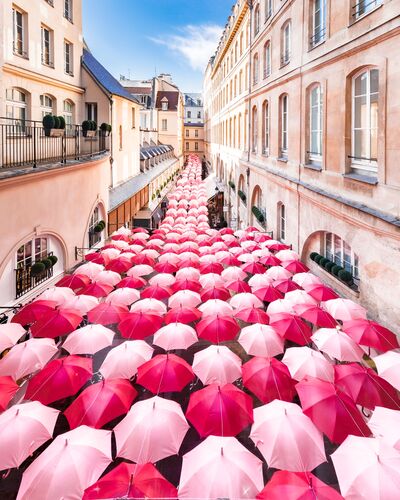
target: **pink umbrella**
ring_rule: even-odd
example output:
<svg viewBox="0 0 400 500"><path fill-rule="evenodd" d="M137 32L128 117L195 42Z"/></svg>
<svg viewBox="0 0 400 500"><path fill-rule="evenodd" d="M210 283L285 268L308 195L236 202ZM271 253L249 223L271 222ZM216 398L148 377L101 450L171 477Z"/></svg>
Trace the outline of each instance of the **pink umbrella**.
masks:
<svg viewBox="0 0 400 500"><path fill-rule="evenodd" d="M33 401L15 405L0 415L0 470L19 467L25 459L44 443L52 438L56 421L60 412L57 410L46 406L37 401Z"/></svg>
<svg viewBox="0 0 400 500"><path fill-rule="evenodd" d="M26 334L26 330L20 324L16 323L8 323L6 324L0 324L0 353L16 344L21 337Z"/></svg>
<svg viewBox="0 0 400 500"><path fill-rule="evenodd" d="M88 295L99 298L106 297L113 289L113 287L109 285L102 284L100 283L94 282L82 289L77 293L81 294ZM122 283L122 281L119 282Z"/></svg>
<svg viewBox="0 0 400 500"><path fill-rule="evenodd" d="M230 299L231 296L230 291L223 287L210 286L212 287L206 287L202 292L200 297L203 302L213 299L217 299L225 301Z"/></svg>
<svg viewBox="0 0 400 500"><path fill-rule="evenodd" d="M310 272L304 272L302 273L297 273L293 275L292 280L303 288L305 289L310 288L313 286L323 285L322 280Z"/></svg>
<svg viewBox="0 0 400 500"><path fill-rule="evenodd" d="M269 358L277 355L283 353L284 349L284 341L274 328L268 325L256 323L243 328L239 336L238 341L249 355Z"/></svg>
<svg viewBox="0 0 400 500"><path fill-rule="evenodd" d="M137 383L143 386L154 394L166 392L179 392L195 378L194 374L190 365L182 358L173 354L159 354L138 368L138 372Z"/></svg>
<svg viewBox="0 0 400 500"><path fill-rule="evenodd" d="M158 273L149 280L149 284L152 285L157 285L157 284L164 287L169 287L175 283L176 279L172 274L166 273Z"/></svg>
<svg viewBox="0 0 400 500"><path fill-rule="evenodd" d="M322 307L330 313L334 318L339 320L346 321L358 319L362 319L366 318L366 311L363 307L348 299L339 298L335 299L332 299L322 303Z"/></svg>
<svg viewBox="0 0 400 500"><path fill-rule="evenodd" d="M375 357L373 359L376 365L379 376L385 380L399 391L400 391L400 353L395 351L387 351L385 353Z"/></svg>
<svg viewBox="0 0 400 500"><path fill-rule="evenodd" d="M202 289L212 286L220 287L224 287L225 283L221 276L213 273L208 273L210 274L201 275L199 279Z"/></svg>
<svg viewBox="0 0 400 500"><path fill-rule="evenodd" d="M205 499L228 498L235 499L254 499L263 486L262 462L233 437L208 436L201 444L183 456L183 461L179 487L179 499L186 499L200 498Z"/></svg>
<svg viewBox="0 0 400 500"><path fill-rule="evenodd" d="M167 351L177 349L186 349L198 341L196 331L190 326L186 324L175 322L177 323L171 323L158 330L154 335L153 343Z"/></svg>
<svg viewBox="0 0 400 500"><path fill-rule="evenodd" d="M105 379L114 379L118 378L125 379L130 379L136 375L138 367L151 359L154 351L155 350L142 340L134 340L130 341L126 341L110 350L99 369L99 371Z"/></svg>
<svg viewBox="0 0 400 500"><path fill-rule="evenodd" d="M326 460L323 437L321 433L309 418L305 415L297 404L279 400L275 400L254 410L254 423L251 430L250 437L267 461L268 467L296 472L304 472L312 470Z"/></svg>
<svg viewBox="0 0 400 500"><path fill-rule="evenodd" d="M129 306L140 298L140 293L136 289L130 288L119 288L109 294L105 299L105 303L107 303L118 306Z"/></svg>
<svg viewBox="0 0 400 500"><path fill-rule="evenodd" d="M325 357L321 353L306 346L302 347L293 347L286 349L282 362L287 366L293 379L300 381L307 377L313 377L330 382L333 382L334 378L334 371L333 367Z"/></svg>
<svg viewBox="0 0 400 500"><path fill-rule="evenodd" d="M177 271L176 276L177 280L192 280L196 281L200 278L200 274L199 270L192 267L186 267Z"/></svg>
<svg viewBox="0 0 400 500"><path fill-rule="evenodd" d="M117 450L117 456L142 464L150 462L154 463L165 458L178 453L184 437L188 431L189 427L179 403L156 396L149 399L135 403L122 421L114 427Z"/></svg>
<svg viewBox="0 0 400 500"><path fill-rule="evenodd" d="M82 265L77 268L74 272L74 274L76 274L88 276L91 280L95 278L103 269L104 271L104 266L100 264L97 264L92 262L88 262L88 263Z"/></svg>
<svg viewBox="0 0 400 500"><path fill-rule="evenodd" d="M190 290L180 290L170 297L168 301L168 307L172 308L185 307L196 307L201 303L201 299L199 294Z"/></svg>
<svg viewBox="0 0 400 500"><path fill-rule="evenodd" d="M88 295L79 295L69 298L63 303L63 307L67 309L73 309L79 312L82 316L87 314L87 312L97 306L99 302L98 298Z"/></svg>
<svg viewBox="0 0 400 500"><path fill-rule="evenodd" d="M221 277L225 280L223 281L228 281L242 280L246 278L247 276L246 272L244 271L239 267L232 266L227 268L223 271L222 270Z"/></svg>
<svg viewBox="0 0 400 500"><path fill-rule="evenodd" d="M233 316L233 309L231 305L219 299L211 299L200 305L198 309L202 312L203 318L207 316L218 314L228 316Z"/></svg>
<svg viewBox="0 0 400 500"><path fill-rule="evenodd" d="M38 296L34 301L39 301L46 300L55 302L57 305L61 305L66 299L74 296L75 294L71 288L65 287L55 287L55 286L47 289Z"/></svg>
<svg viewBox="0 0 400 500"><path fill-rule="evenodd" d="M33 338L24 342L17 344L8 352L6 356L0 359L0 376L11 376L14 380L18 380L26 376L43 368L47 363L55 354L58 350L53 339L43 338L38 339Z"/></svg>
<svg viewBox="0 0 400 500"><path fill-rule="evenodd" d="M134 277L140 277L147 276L154 272L154 271L153 267L147 264L140 264L134 266L127 271L127 276Z"/></svg>
<svg viewBox="0 0 400 500"><path fill-rule="evenodd" d="M267 312L271 317L271 321L273 316L283 314L292 314L295 312L293 304L288 301L284 299L277 299L269 304L267 308Z"/></svg>
<svg viewBox="0 0 400 500"><path fill-rule="evenodd" d="M165 304L159 300L150 298L140 300L134 303L131 307L131 312L140 312L148 314L156 314L162 316L167 312L167 308Z"/></svg>
<svg viewBox="0 0 400 500"><path fill-rule="evenodd" d="M331 456L338 479L341 493L347 499L365 498L391 500L397 500L399 496L400 474L400 453L389 445L383 440L373 438L361 437L350 435Z"/></svg>
<svg viewBox="0 0 400 500"><path fill-rule="evenodd" d="M112 461L111 452L111 431L93 429L86 426L81 426L73 430L58 436L53 441L25 471L23 475L17 498L19 500L49 500L65 498L73 500L82 499L85 489L96 481Z"/></svg>
<svg viewBox="0 0 400 500"><path fill-rule="evenodd" d="M263 308L263 303L261 300L251 293L238 293L231 298L229 303L234 309L238 310L242 310L248 308L254 307L259 308Z"/></svg>
<svg viewBox="0 0 400 500"><path fill-rule="evenodd" d="M222 385L233 382L241 377L241 359L226 346L212 345L198 352L194 356L192 367L194 372L204 385L215 383Z"/></svg>
<svg viewBox="0 0 400 500"><path fill-rule="evenodd" d="M12 377L8 376L0 377L0 412L4 411L7 407L19 388L19 385L14 381Z"/></svg>
<svg viewBox="0 0 400 500"><path fill-rule="evenodd" d="M89 322L107 326L108 325L116 324L123 320L129 312L128 308L125 306L114 305L114 304L108 302L104 302L99 304L95 307L89 311L87 315Z"/></svg>
<svg viewBox="0 0 400 500"><path fill-rule="evenodd" d="M349 362L354 361L361 361L364 354L364 352L352 339L338 328L323 328L315 331L311 338L319 350L340 361L345 361Z"/></svg>
<svg viewBox="0 0 400 500"><path fill-rule="evenodd" d="M282 267L278 266L275 266L270 268L265 272L265 275L269 278L273 280L286 280L292 277L292 273Z"/></svg>
<svg viewBox="0 0 400 500"><path fill-rule="evenodd" d="M71 354L94 354L100 350L111 345L115 334L113 331L99 324L91 324L77 330L70 334L63 344L63 348Z"/></svg>
<svg viewBox="0 0 400 500"><path fill-rule="evenodd" d="M377 406L373 412L372 416L367 424L376 438L382 438L390 445L400 451L400 411Z"/></svg>
<svg viewBox="0 0 400 500"><path fill-rule="evenodd" d="M114 286L118 284L121 280L121 275L113 271L107 270L103 270L105 271L102 271L95 277L95 281L99 283L111 286Z"/></svg>

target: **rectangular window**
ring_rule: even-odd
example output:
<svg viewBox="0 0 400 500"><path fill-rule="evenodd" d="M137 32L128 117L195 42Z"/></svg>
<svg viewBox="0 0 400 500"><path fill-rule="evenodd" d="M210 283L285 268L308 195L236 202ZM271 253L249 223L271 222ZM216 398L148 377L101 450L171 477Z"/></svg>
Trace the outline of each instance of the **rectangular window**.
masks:
<svg viewBox="0 0 400 500"><path fill-rule="evenodd" d="M195 131L195 137L197 138L199 135L197 128Z"/></svg>
<svg viewBox="0 0 400 500"><path fill-rule="evenodd" d="M65 73L69 74L69 75L73 76L73 46L70 42L64 41L64 67Z"/></svg>
<svg viewBox="0 0 400 500"><path fill-rule="evenodd" d="M13 53L22 56L26 56L25 43L25 18L26 14L14 8L12 9L13 16Z"/></svg>
<svg viewBox="0 0 400 500"><path fill-rule="evenodd" d="M358 257L347 243L338 236L332 233L325 233L325 243L324 254L326 258L334 262L352 274L354 278L359 279L359 268Z"/></svg>
<svg viewBox="0 0 400 500"><path fill-rule="evenodd" d="M287 157L288 147L288 96L286 95L281 98L281 153L282 157Z"/></svg>
<svg viewBox="0 0 400 500"><path fill-rule="evenodd" d="M321 161L322 153L322 122L323 118L322 103L322 93L321 86L319 85L311 89L310 94L310 129L309 160Z"/></svg>
<svg viewBox="0 0 400 500"><path fill-rule="evenodd" d="M189 142L186 142L186 150L189 150Z"/></svg>
<svg viewBox="0 0 400 500"><path fill-rule="evenodd" d="M313 0L312 23L312 34L310 38L310 44L312 48L325 40L326 34L326 0Z"/></svg>
<svg viewBox="0 0 400 500"><path fill-rule="evenodd" d="M135 128L136 124L135 123L136 119L135 108L132 108L131 115L131 124L132 128Z"/></svg>
<svg viewBox="0 0 400 500"><path fill-rule="evenodd" d="M352 8L352 17L356 19L371 11L378 6L382 4L382 0L356 0Z"/></svg>
<svg viewBox="0 0 400 500"><path fill-rule="evenodd" d="M280 208L280 238L283 242L285 240L286 232L286 222L285 205L281 205Z"/></svg>
<svg viewBox="0 0 400 500"><path fill-rule="evenodd" d="M186 136L188 139L189 135L189 131L187 128L186 132Z"/></svg>
<svg viewBox="0 0 400 500"><path fill-rule="evenodd" d="M42 43L41 52L41 56L42 64L50 66L54 65L53 64L53 58L52 41L53 35L51 30L44 26L41 26L41 39Z"/></svg>
<svg viewBox="0 0 400 500"><path fill-rule="evenodd" d="M167 119L162 119L162 131L167 131Z"/></svg>
<svg viewBox="0 0 400 500"><path fill-rule="evenodd" d="M195 151L198 151L199 147L199 146L198 142L195 142Z"/></svg>
<svg viewBox="0 0 400 500"><path fill-rule="evenodd" d="M72 14L73 6L72 4L73 0L64 0L64 16L68 21L72 22L73 17Z"/></svg>
<svg viewBox="0 0 400 500"><path fill-rule="evenodd" d="M168 111L168 102L162 102L162 110L164 111Z"/></svg>
<svg viewBox="0 0 400 500"><path fill-rule="evenodd" d="M291 24L292 23L288 22L283 29L282 51L281 60L282 64L286 64L289 63L290 59L291 51Z"/></svg>
<svg viewBox="0 0 400 500"><path fill-rule="evenodd" d="M197 116L198 119L201 119L201 111L198 111Z"/></svg>
<svg viewBox="0 0 400 500"><path fill-rule="evenodd" d="M264 49L264 78L267 78L271 73L271 46L270 42L267 42Z"/></svg>
<svg viewBox="0 0 400 500"><path fill-rule="evenodd" d="M190 118L191 118L191 111L187 111L187 117Z"/></svg>
<svg viewBox="0 0 400 500"><path fill-rule="evenodd" d="M97 113L97 103L86 103L86 119L89 120L95 121L97 123L98 120L97 119L98 114Z"/></svg>
<svg viewBox="0 0 400 500"><path fill-rule="evenodd" d="M265 20L268 20L272 15L272 1L274 0L265 0Z"/></svg>

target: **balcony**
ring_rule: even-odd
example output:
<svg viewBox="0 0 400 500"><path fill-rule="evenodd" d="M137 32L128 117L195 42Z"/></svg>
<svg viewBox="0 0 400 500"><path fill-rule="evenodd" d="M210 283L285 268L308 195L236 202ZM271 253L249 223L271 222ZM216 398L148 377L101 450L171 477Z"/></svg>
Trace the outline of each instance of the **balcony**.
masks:
<svg viewBox="0 0 400 500"><path fill-rule="evenodd" d="M53 276L53 266L46 268L42 272L38 273L34 273L32 270L32 264L27 266L15 269L15 281L16 299L22 296L30 291ZM48 256L53 255L51 251Z"/></svg>

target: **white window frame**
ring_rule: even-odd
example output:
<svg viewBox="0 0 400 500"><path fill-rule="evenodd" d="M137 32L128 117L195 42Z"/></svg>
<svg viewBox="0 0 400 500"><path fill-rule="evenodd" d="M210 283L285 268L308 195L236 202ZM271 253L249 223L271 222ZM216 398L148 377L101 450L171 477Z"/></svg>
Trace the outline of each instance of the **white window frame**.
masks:
<svg viewBox="0 0 400 500"><path fill-rule="evenodd" d="M371 12L382 4L384 0L354 0L352 8L352 18L356 20Z"/></svg>
<svg viewBox="0 0 400 500"><path fill-rule="evenodd" d="M64 10L63 15L68 21L72 23L73 21L73 0L64 0Z"/></svg>
<svg viewBox="0 0 400 500"><path fill-rule="evenodd" d="M323 93L322 86L318 84L311 87L309 91L309 149L308 158L310 161L321 162L322 160L323 134ZM317 134L318 140L317 151L313 151L313 134ZM315 108L317 111L317 122L315 125L313 122L313 111ZM317 100L316 104L313 104L313 94L316 90L317 94Z"/></svg>
<svg viewBox="0 0 400 500"><path fill-rule="evenodd" d="M258 53L256 53L253 58L253 85L255 85L258 83L259 79L259 57Z"/></svg>
<svg viewBox="0 0 400 500"><path fill-rule="evenodd" d="M12 7L13 23L13 54L23 57L27 57L26 42L26 13L18 8ZM17 17L18 15L21 16L21 22L19 25ZM21 34L21 40L17 35Z"/></svg>
<svg viewBox="0 0 400 500"><path fill-rule="evenodd" d="M325 41L326 37L326 32L327 26L326 22L327 16L327 0L312 0L312 35L310 38L310 45L312 48L316 46ZM318 15L320 12L321 23L317 24Z"/></svg>
<svg viewBox="0 0 400 500"><path fill-rule="evenodd" d="M279 215L278 213L279 221L279 238L282 242L286 240L286 208L284 204L280 202L279 207Z"/></svg>
<svg viewBox="0 0 400 500"><path fill-rule="evenodd" d="M263 105L263 154L265 155L269 155L270 137L270 127L269 106L269 102L265 101Z"/></svg>
<svg viewBox="0 0 400 500"><path fill-rule="evenodd" d="M164 101L161 103L161 107L162 111L168 111L168 101Z"/></svg>
<svg viewBox="0 0 400 500"><path fill-rule="evenodd" d="M98 112L98 107L97 103L86 102L86 119L89 120L95 121L97 124L98 118L97 120Z"/></svg>
<svg viewBox="0 0 400 500"><path fill-rule="evenodd" d="M271 74L271 41L269 40L265 43L264 48L264 79L270 76Z"/></svg>
<svg viewBox="0 0 400 500"><path fill-rule="evenodd" d="M73 128L73 121L74 105L71 101L67 100L64 100L63 105L63 116L65 120L66 124L66 131L67 135L72 132Z"/></svg>
<svg viewBox="0 0 400 500"><path fill-rule="evenodd" d="M265 0L265 21L266 21L272 17L273 11L273 0Z"/></svg>
<svg viewBox="0 0 400 500"><path fill-rule="evenodd" d="M27 241L17 249L15 256L15 269L23 269L32 266L35 262L40 261L47 257L49 254L49 238L39 236ZM30 256L27 256L26 251L26 247L30 244L31 248L31 252ZM22 249L23 254L23 258L21 260L18 255L18 251ZM40 248L38 252L36 250L36 245L38 239Z"/></svg>
<svg viewBox="0 0 400 500"><path fill-rule="evenodd" d="M27 94L21 90L13 87L6 90L6 117L12 120L9 124L21 125L21 123L15 122L13 120L17 120L21 122L24 127L24 122L28 119L28 115ZM14 93L17 92L24 96L24 100L18 100L14 99ZM16 113L17 109L19 111Z"/></svg>
<svg viewBox="0 0 400 500"><path fill-rule="evenodd" d="M161 130L163 131L167 131L168 129L168 123L167 119L162 119L162 125Z"/></svg>
<svg viewBox="0 0 400 500"><path fill-rule="evenodd" d="M100 221L101 220L100 215L100 207L96 206L92 214L90 219L88 231L89 247L91 248L101 242L102 238L102 232L95 232L94 229Z"/></svg>
<svg viewBox="0 0 400 500"><path fill-rule="evenodd" d="M72 77L73 75L73 44L66 40L64 40L64 72Z"/></svg>
<svg viewBox="0 0 400 500"><path fill-rule="evenodd" d="M53 43L53 31L45 25L41 25L41 61L43 65L47 66L54 67L54 63L53 58L54 58ZM45 33L48 33L48 40L46 40Z"/></svg>
<svg viewBox="0 0 400 500"><path fill-rule="evenodd" d="M288 154L288 130L289 108L289 102L288 95L284 93L280 100L281 127L280 148L280 153L282 157L286 158ZM285 102L285 107L284 105Z"/></svg>
<svg viewBox="0 0 400 500"><path fill-rule="evenodd" d="M252 140L251 149L252 153L253 153L257 154L258 146L258 111L257 107L253 107L251 121L252 119Z"/></svg>
<svg viewBox="0 0 400 500"><path fill-rule="evenodd" d="M260 30L260 10L259 5L257 5L254 12L254 36L257 36Z"/></svg>
<svg viewBox="0 0 400 500"><path fill-rule="evenodd" d="M324 235L324 256L351 273L355 279L359 279L359 259L352 249L350 245L337 235L335 233L325 232ZM346 255L350 255L350 260L346 260ZM348 250L346 254L346 246Z"/></svg>
<svg viewBox="0 0 400 500"><path fill-rule="evenodd" d="M282 65L285 65L289 63L291 58L291 21L289 20L283 25L282 30L282 48L281 61Z"/></svg>
<svg viewBox="0 0 400 500"><path fill-rule="evenodd" d="M50 96L47 94L43 94L41 95L40 96L40 104L42 116L42 118L46 115L50 115L54 113L54 98Z"/></svg>

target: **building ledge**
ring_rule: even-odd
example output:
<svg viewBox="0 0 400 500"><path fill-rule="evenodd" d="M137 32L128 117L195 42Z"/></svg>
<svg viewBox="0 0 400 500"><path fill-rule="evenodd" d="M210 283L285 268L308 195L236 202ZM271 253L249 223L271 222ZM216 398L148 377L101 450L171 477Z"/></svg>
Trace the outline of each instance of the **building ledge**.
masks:
<svg viewBox="0 0 400 500"><path fill-rule="evenodd" d="M303 165L304 167L305 168L316 171L321 172L322 170L322 166L317 164L308 163Z"/></svg>
<svg viewBox="0 0 400 500"><path fill-rule="evenodd" d="M375 177L360 174L352 172L353 173L349 173L343 174L344 178L353 180L371 185L377 185L379 180Z"/></svg>

